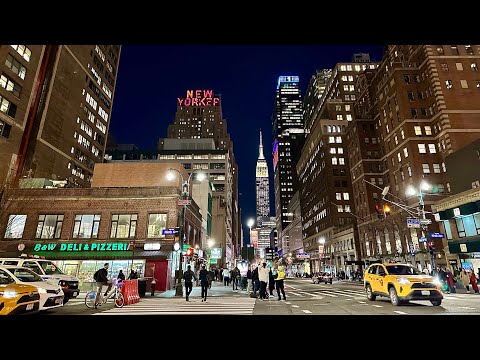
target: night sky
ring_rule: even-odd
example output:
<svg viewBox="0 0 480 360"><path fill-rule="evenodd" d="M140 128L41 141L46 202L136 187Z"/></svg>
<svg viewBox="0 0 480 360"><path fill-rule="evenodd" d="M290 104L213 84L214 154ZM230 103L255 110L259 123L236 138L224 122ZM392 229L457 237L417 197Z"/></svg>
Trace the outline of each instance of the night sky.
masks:
<svg viewBox="0 0 480 360"><path fill-rule="evenodd" d="M110 131L118 143L133 143L146 150L155 150L158 139L167 136L167 127L175 119L176 97L185 97L187 89L211 89L218 94L222 94L222 110L227 122L227 128L234 143L234 152L239 168L239 196L245 239L248 239L248 228L245 224L249 217L255 217L255 168L258 155L258 130L262 127L265 156L269 165L271 212L275 212L274 204L272 150L272 131L271 116L274 104L277 77L281 75L299 75L303 97L311 77L317 69L332 68L337 62L350 61L353 53L369 52L372 60L381 61L383 45L355 45L270 46L216 45L126 45L122 46Z"/></svg>

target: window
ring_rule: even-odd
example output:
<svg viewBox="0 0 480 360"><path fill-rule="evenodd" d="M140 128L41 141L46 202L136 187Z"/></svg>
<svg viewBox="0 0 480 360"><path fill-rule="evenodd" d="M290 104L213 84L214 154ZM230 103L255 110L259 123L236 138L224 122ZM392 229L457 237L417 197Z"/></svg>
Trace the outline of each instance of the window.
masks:
<svg viewBox="0 0 480 360"><path fill-rule="evenodd" d="M419 153L426 153L426 149L425 144L418 144L418 147Z"/></svg>
<svg viewBox="0 0 480 360"><path fill-rule="evenodd" d="M352 115L351 114L347 114L346 116L346 120L348 121L352 121Z"/></svg>
<svg viewBox="0 0 480 360"><path fill-rule="evenodd" d="M440 168L440 164L433 164L433 169L434 173L441 173Z"/></svg>
<svg viewBox="0 0 480 360"><path fill-rule="evenodd" d="M36 233L36 239L58 239L60 238L64 215L39 215Z"/></svg>
<svg viewBox="0 0 480 360"><path fill-rule="evenodd" d="M461 86L463 88L468 88L468 85L467 80L460 80Z"/></svg>
<svg viewBox="0 0 480 360"><path fill-rule="evenodd" d="M118 239L125 238L134 238L136 234L137 220L137 214L113 214L112 217L110 238L114 238Z"/></svg>
<svg viewBox="0 0 480 360"><path fill-rule="evenodd" d="M455 219L458 231L459 237L474 236L480 234L480 213L475 213L477 214L467 216L463 216Z"/></svg>
<svg viewBox="0 0 480 360"><path fill-rule="evenodd" d="M422 164L423 173L426 174L430 174L429 164Z"/></svg>
<svg viewBox="0 0 480 360"><path fill-rule="evenodd" d="M372 178L371 177L370 182L375 185L376 183L376 178Z"/></svg>
<svg viewBox="0 0 480 360"><path fill-rule="evenodd" d="M478 79L476 82L476 88L480 88L480 82Z"/></svg>
<svg viewBox="0 0 480 360"><path fill-rule="evenodd" d="M445 81L446 85L446 88L449 89L453 88L453 85L452 80L447 80Z"/></svg>
<svg viewBox="0 0 480 360"><path fill-rule="evenodd" d="M337 211L340 212L338 213L343 212L343 206L341 205L337 205Z"/></svg>
<svg viewBox="0 0 480 360"><path fill-rule="evenodd" d="M408 99L411 101L415 100L414 99L414 93L410 91L408 92L407 93Z"/></svg>
<svg viewBox="0 0 480 360"><path fill-rule="evenodd" d="M15 49L19 55L20 54L28 63L30 60L31 54L31 50L25 45L11 45L11 47Z"/></svg>
<svg viewBox="0 0 480 360"><path fill-rule="evenodd" d="M0 86L4 88L6 90L10 92L18 98L20 95L22 88L22 87L15 82L8 76L4 73L3 73L0 78Z"/></svg>
<svg viewBox="0 0 480 360"><path fill-rule="evenodd" d="M415 118L413 119L417 118L417 110L415 108L411 108L411 112L412 118Z"/></svg>
<svg viewBox="0 0 480 360"><path fill-rule="evenodd" d="M344 192L343 195L343 199L345 200L349 200L349 193L348 192Z"/></svg>
<svg viewBox="0 0 480 360"><path fill-rule="evenodd" d="M346 106L345 104L345 109L346 111L350 111L351 107L348 103ZM352 76L352 80L353 82L353 78Z"/></svg>
<svg viewBox="0 0 480 360"><path fill-rule="evenodd" d="M448 171L446 169L445 163L443 161L441 165L442 165L443 172L444 172Z"/></svg>
<svg viewBox="0 0 480 360"><path fill-rule="evenodd" d="M341 136L337 136L336 139L336 143L342 143L342 140Z"/></svg>
<svg viewBox="0 0 480 360"><path fill-rule="evenodd" d="M410 166L408 166L408 171L409 177L412 177L412 171Z"/></svg>
<svg viewBox="0 0 480 360"><path fill-rule="evenodd" d="M349 86L347 85L343 85L344 92L345 91L349 91Z"/></svg>
<svg viewBox="0 0 480 360"><path fill-rule="evenodd" d="M429 153L436 153L436 151L435 144L428 144L429 149Z"/></svg>
<svg viewBox="0 0 480 360"><path fill-rule="evenodd" d="M338 164L337 159L337 157L332 157L332 165L337 165Z"/></svg>
<svg viewBox="0 0 480 360"><path fill-rule="evenodd" d="M332 147L331 149L330 147L330 154L336 154L336 148Z"/></svg>
<svg viewBox="0 0 480 360"><path fill-rule="evenodd" d="M404 75L404 81L406 84L410 84L410 76L408 75Z"/></svg>
<svg viewBox="0 0 480 360"><path fill-rule="evenodd" d="M337 120L343 120L343 115L341 114L337 114Z"/></svg>
<svg viewBox="0 0 480 360"><path fill-rule="evenodd" d="M335 143L335 137L334 136L330 136L329 139L329 143Z"/></svg>
<svg viewBox="0 0 480 360"><path fill-rule="evenodd" d="M14 118L16 114L17 106L9 101L5 98L1 96L0 97L0 111L4 113L13 118Z"/></svg>
<svg viewBox="0 0 480 360"><path fill-rule="evenodd" d="M402 160L400 152L398 153L397 154L399 164Z"/></svg>
<svg viewBox="0 0 480 360"><path fill-rule="evenodd" d="M342 194L340 193L336 193L336 200L342 200Z"/></svg>
<svg viewBox="0 0 480 360"><path fill-rule="evenodd" d="M342 157L340 157L339 160L339 165L345 165L345 159Z"/></svg>
<svg viewBox="0 0 480 360"><path fill-rule="evenodd" d="M448 64L446 63L442 63L441 66L442 71L446 72L450 69L448 69Z"/></svg>
<svg viewBox="0 0 480 360"><path fill-rule="evenodd" d="M26 221L27 215L10 215L8 220L4 238L11 239L20 239L22 238L25 225Z"/></svg>
<svg viewBox="0 0 480 360"><path fill-rule="evenodd" d="M415 135L419 136L423 135L422 134L421 126L414 126L415 134Z"/></svg>
<svg viewBox="0 0 480 360"><path fill-rule="evenodd" d="M103 107L99 106L98 112L101 117L107 122L108 122L108 115L106 111L101 108Z"/></svg>
<svg viewBox="0 0 480 360"><path fill-rule="evenodd" d="M86 95L86 102L90 104L92 107L92 108L96 110L97 108L97 102L88 92Z"/></svg>
<svg viewBox="0 0 480 360"><path fill-rule="evenodd" d="M166 228L167 214L149 214L148 232L147 237L150 238L162 238L165 236L163 235L162 234L162 230Z"/></svg>
<svg viewBox="0 0 480 360"><path fill-rule="evenodd" d="M22 65L10 54L8 54L6 58L5 65L14 73L19 76L22 80L25 79L26 73L26 68Z"/></svg>
<svg viewBox="0 0 480 360"><path fill-rule="evenodd" d="M365 143L368 144L370 142L370 138L366 137L367 138L364 138Z"/></svg>
<svg viewBox="0 0 480 360"><path fill-rule="evenodd" d="M453 55L459 55L458 48L456 45L451 45L451 51Z"/></svg>
<svg viewBox="0 0 480 360"><path fill-rule="evenodd" d="M354 85L349 85L349 89L352 93L354 90Z"/></svg>
<svg viewBox="0 0 480 360"><path fill-rule="evenodd" d="M373 137L375 138L370 139L372 140L372 144L376 144L377 142L377 138Z"/></svg>
<svg viewBox="0 0 480 360"><path fill-rule="evenodd" d="M426 135L432 135L432 131L430 126L424 126L425 134Z"/></svg>
<svg viewBox="0 0 480 360"><path fill-rule="evenodd" d="M476 63L472 63L471 66L472 71L476 71L474 72L478 71L478 67Z"/></svg>
<svg viewBox="0 0 480 360"><path fill-rule="evenodd" d="M438 191L439 193L443 193L445 192L445 188L443 184L438 184L437 187L438 187Z"/></svg>
<svg viewBox="0 0 480 360"><path fill-rule="evenodd" d="M73 238L82 238L86 239L91 238L98 238L98 232L101 215L75 215L74 229L73 234Z"/></svg>
<svg viewBox="0 0 480 360"><path fill-rule="evenodd" d="M405 139L404 131L405 130L401 129L401 135L402 139Z"/></svg>
<svg viewBox="0 0 480 360"><path fill-rule="evenodd" d="M346 71L346 65L341 65L340 68L341 71Z"/></svg>
<svg viewBox="0 0 480 360"><path fill-rule="evenodd" d="M352 65L347 65L346 70L348 71L352 71Z"/></svg>
<svg viewBox="0 0 480 360"><path fill-rule="evenodd" d="M343 148L339 147L337 150L338 154L343 154Z"/></svg>
<svg viewBox="0 0 480 360"><path fill-rule="evenodd" d="M474 55L473 49L471 45L465 45L465 48L467 55Z"/></svg>
<svg viewBox="0 0 480 360"><path fill-rule="evenodd" d="M0 136L4 137L5 138L9 138L10 133L11 129L11 125L8 124L0 120Z"/></svg>
<svg viewBox="0 0 480 360"><path fill-rule="evenodd" d="M438 54L443 54L444 52L443 47L442 46L438 46L440 47L436 47L438 48L436 49Z"/></svg>
<svg viewBox="0 0 480 360"><path fill-rule="evenodd" d="M459 71L463 71L463 67L462 63L456 63L456 69Z"/></svg>
<svg viewBox="0 0 480 360"><path fill-rule="evenodd" d="M408 148L404 148L403 150L404 154L404 158L408 158Z"/></svg>

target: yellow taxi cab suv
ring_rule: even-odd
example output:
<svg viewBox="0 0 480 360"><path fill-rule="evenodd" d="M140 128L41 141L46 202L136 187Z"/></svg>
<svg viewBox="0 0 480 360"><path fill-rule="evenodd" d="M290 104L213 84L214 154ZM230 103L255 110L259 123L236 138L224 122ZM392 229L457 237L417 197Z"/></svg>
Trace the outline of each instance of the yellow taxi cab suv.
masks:
<svg viewBox="0 0 480 360"><path fill-rule="evenodd" d="M0 315L10 315L34 312L39 311L40 301L40 296L35 286L11 283L6 284L2 282L1 273L0 275Z"/></svg>

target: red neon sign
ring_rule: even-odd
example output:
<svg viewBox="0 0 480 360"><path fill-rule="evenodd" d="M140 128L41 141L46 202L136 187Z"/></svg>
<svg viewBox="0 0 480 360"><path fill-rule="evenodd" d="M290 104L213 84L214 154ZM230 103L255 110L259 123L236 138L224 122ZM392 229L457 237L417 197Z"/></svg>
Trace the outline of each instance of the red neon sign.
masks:
<svg viewBox="0 0 480 360"><path fill-rule="evenodd" d="M187 90L186 98L177 98L179 106L217 106L219 103L219 97L213 97L213 90Z"/></svg>

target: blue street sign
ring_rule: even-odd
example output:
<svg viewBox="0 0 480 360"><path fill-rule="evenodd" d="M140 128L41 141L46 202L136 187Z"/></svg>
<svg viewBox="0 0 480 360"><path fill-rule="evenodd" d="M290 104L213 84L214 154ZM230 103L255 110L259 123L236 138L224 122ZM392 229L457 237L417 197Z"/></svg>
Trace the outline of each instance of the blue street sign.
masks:
<svg viewBox="0 0 480 360"><path fill-rule="evenodd" d="M407 227L410 228L420 228L420 219L410 218L408 218L407 221Z"/></svg>
<svg viewBox="0 0 480 360"><path fill-rule="evenodd" d="M440 233L430 233L430 237L433 238L444 238L444 234Z"/></svg>
<svg viewBox="0 0 480 360"><path fill-rule="evenodd" d="M162 235L175 235L179 233L177 229L173 228L169 228L167 229L163 229L162 231Z"/></svg>
<svg viewBox="0 0 480 360"><path fill-rule="evenodd" d="M427 242L427 238L423 237L419 239L419 242L422 243Z"/></svg>

